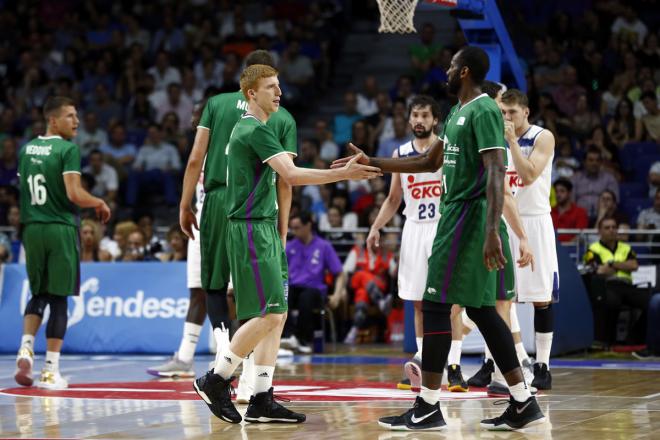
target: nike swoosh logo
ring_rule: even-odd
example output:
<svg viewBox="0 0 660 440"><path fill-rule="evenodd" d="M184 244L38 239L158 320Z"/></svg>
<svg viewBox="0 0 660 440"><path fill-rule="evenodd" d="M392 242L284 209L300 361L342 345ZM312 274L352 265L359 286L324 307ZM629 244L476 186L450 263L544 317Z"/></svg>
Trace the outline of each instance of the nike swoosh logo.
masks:
<svg viewBox="0 0 660 440"><path fill-rule="evenodd" d="M421 422L429 417L435 413L439 411L438 410L434 410L434 411L419 418L416 418L414 414L412 415L411 420L414 424Z"/></svg>
<svg viewBox="0 0 660 440"><path fill-rule="evenodd" d="M517 414L521 414L532 402L531 401L527 403L521 408L516 408L516 410Z"/></svg>

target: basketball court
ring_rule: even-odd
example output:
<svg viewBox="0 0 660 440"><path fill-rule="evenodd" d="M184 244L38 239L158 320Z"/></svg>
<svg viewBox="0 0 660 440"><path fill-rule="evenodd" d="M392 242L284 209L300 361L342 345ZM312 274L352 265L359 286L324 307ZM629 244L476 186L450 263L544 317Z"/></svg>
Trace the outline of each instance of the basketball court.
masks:
<svg viewBox="0 0 660 440"><path fill-rule="evenodd" d="M406 357L394 348L367 347L349 351L341 348L336 354L301 356L280 360L276 371L275 394L291 401L288 406L307 415L306 423L299 425L248 424L231 425L215 418L193 390L191 380L160 380L147 375L145 369L164 360L166 356L62 356L62 375L69 377L70 388L61 392L19 387L13 381L14 355L0 357L0 438L148 438L171 439L217 438L228 439L420 439L441 438L464 439L481 438L504 439L660 439L660 362L608 361L557 359L552 362L555 389L540 395L539 402L549 421L545 424L522 432L487 432L478 427L480 419L500 414L506 407L500 399L487 397L484 389L471 390L466 393L442 393L441 406L448 424L447 431L434 433L392 432L379 428L378 417L404 412L414 400L414 393L395 389ZM477 370L479 360L475 357L464 357L464 375L469 376ZM197 374L203 373L212 357L199 356L195 365ZM43 364L43 357L36 357L37 369ZM239 411L244 412L247 406L239 405Z"/></svg>

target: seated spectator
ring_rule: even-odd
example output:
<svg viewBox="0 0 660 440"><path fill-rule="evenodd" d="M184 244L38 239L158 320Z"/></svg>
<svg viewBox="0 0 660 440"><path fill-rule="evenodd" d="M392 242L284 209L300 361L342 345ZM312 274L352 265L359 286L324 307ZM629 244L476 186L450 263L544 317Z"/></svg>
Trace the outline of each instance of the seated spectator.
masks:
<svg viewBox="0 0 660 440"><path fill-rule="evenodd" d="M80 262L97 262L102 261L107 262L112 260L110 253L101 249L100 245L101 237L101 229L99 224L97 221L89 219L85 219L81 221L80 234Z"/></svg>
<svg viewBox="0 0 660 440"><path fill-rule="evenodd" d="M314 69L310 58L301 53L300 42L296 40L292 40L285 51L280 62L279 70L282 77L286 84L293 85L298 89L297 96L300 97L300 93L303 93L303 89L310 85L311 80L314 76Z"/></svg>
<svg viewBox="0 0 660 440"><path fill-rule="evenodd" d="M105 156L105 160L114 167L121 179L126 177L131 167L137 153L135 145L126 141L126 129L122 124L118 123L112 126L110 130L110 137L109 141L101 146L100 150Z"/></svg>
<svg viewBox="0 0 660 440"><path fill-rule="evenodd" d="M128 235L126 250L122 257L122 261L127 262L151 262L158 261L148 250L146 247L146 242L145 237L141 230L138 229Z"/></svg>
<svg viewBox="0 0 660 440"><path fill-rule="evenodd" d="M598 227L600 240L590 245L584 257L585 264L590 267L591 273L585 277L594 313L595 339L607 347L615 342L618 315L624 305L640 309L644 312L635 325L631 339L641 342L645 341L646 323L645 314L651 294L645 289L638 289L632 285L632 273L638 269L638 262L634 251L629 244L618 241L617 224L615 219L606 217L599 222Z"/></svg>
<svg viewBox="0 0 660 440"><path fill-rule="evenodd" d="M392 295L390 291L393 279L397 271L397 260L395 254L397 239L388 233L383 240L383 246L379 246L377 255L372 255L364 244L364 239L350 251L344 265L344 273L351 274L349 284L354 293L355 310L353 324L346 337L344 342L349 344L356 343L357 330L365 328L368 323L368 305L376 305L382 313L386 315L391 307Z"/></svg>
<svg viewBox="0 0 660 440"><path fill-rule="evenodd" d="M414 87L414 80L411 76L407 75L403 75L398 78L396 85L392 91L391 98L395 101L399 99L404 101L406 109L410 104L410 103L415 96Z"/></svg>
<svg viewBox="0 0 660 440"><path fill-rule="evenodd" d="M590 109L586 94L583 94L578 97L575 113L572 117L572 126L576 136L580 139L585 139L592 131L596 126L600 124L600 119L597 114Z"/></svg>
<svg viewBox="0 0 660 440"><path fill-rule="evenodd" d="M575 204L572 200L572 195L573 185L570 180L563 178L558 178L553 185L555 190L556 204L551 213L555 229L584 229L588 227L588 218L586 210ZM560 242L567 243L575 241L578 237L574 234L559 234L558 238Z"/></svg>
<svg viewBox="0 0 660 440"><path fill-rule="evenodd" d="M599 149L590 147L587 151L584 163L584 170L579 172L574 175L572 180L575 190L575 200L578 205L584 208L592 219L597 216L597 209L598 199L603 191L610 189L619 199L619 188L618 183L613 175L609 172L603 169L603 162L602 155Z"/></svg>
<svg viewBox="0 0 660 440"><path fill-rule="evenodd" d="M148 91L142 87L139 87L136 92L135 96L129 101L128 107L126 110L126 123L128 128L132 130L146 130L150 123L154 122L156 118L156 113L148 98Z"/></svg>
<svg viewBox="0 0 660 440"><path fill-rule="evenodd" d="M621 10L623 12L613 21L611 28L612 35L616 36L622 40L630 43L637 48L642 46L648 32L648 29L644 22L639 19L636 10L631 6L623 6Z"/></svg>
<svg viewBox="0 0 660 440"><path fill-rule="evenodd" d="M344 94L344 111L334 116L333 129L333 134L335 142L339 145L342 146L351 140L353 124L364 117L357 112L357 102L356 93L349 91Z"/></svg>
<svg viewBox="0 0 660 440"><path fill-rule="evenodd" d="M174 145L179 149L177 145L180 136L182 132L180 127L180 123L179 118L175 112L169 112L164 115L161 124L163 136L163 142Z"/></svg>
<svg viewBox="0 0 660 440"><path fill-rule="evenodd" d="M163 262L186 261L187 259L188 238L182 231L179 225L175 224L170 227L166 236L170 251L168 252L162 252L158 254L158 259Z"/></svg>
<svg viewBox="0 0 660 440"><path fill-rule="evenodd" d="M628 80L624 75L617 75L609 85L608 89L602 94L600 114L602 118L614 116L620 101L624 98Z"/></svg>
<svg viewBox="0 0 660 440"><path fill-rule="evenodd" d="M95 90L93 103L90 103L90 107L94 108L97 115L99 125L102 127L107 127L114 123L119 121L122 117L122 108L114 98L110 94L110 92L106 86L102 83L95 85Z"/></svg>
<svg viewBox="0 0 660 440"><path fill-rule="evenodd" d="M576 114L578 102L581 96L586 95L586 89L577 83L577 72L574 66L568 65L562 69L562 83L554 90L552 94L554 101L558 106L560 111L570 118L571 118Z"/></svg>
<svg viewBox="0 0 660 440"><path fill-rule="evenodd" d="M394 116L393 121L394 137L384 140L379 143L378 150L376 156L381 157L392 157L394 151L401 145L409 141L410 137L408 130L409 126L406 118L399 116Z"/></svg>
<svg viewBox="0 0 660 440"><path fill-rule="evenodd" d="M648 179L647 179L649 186L649 197L653 198L660 187L660 161L655 161L652 165L649 170Z"/></svg>
<svg viewBox="0 0 660 440"><path fill-rule="evenodd" d="M658 109L658 102L656 94L653 92L647 92L642 95L641 100L647 112L648 113L641 118L644 132L644 138L652 142L660 143L660 109Z"/></svg>
<svg viewBox="0 0 660 440"><path fill-rule="evenodd" d="M295 159L299 167L314 168L319 157L319 146L318 142L314 139L309 138L303 140L300 147L300 155Z"/></svg>
<svg viewBox="0 0 660 440"><path fill-rule="evenodd" d="M344 190L336 190L332 196L329 205L337 207L341 211L342 221L342 229L353 230L358 227L358 217L356 213L348 211L349 205L349 194ZM319 230L324 231L330 229L330 226L328 221L327 214L322 214L319 219Z"/></svg>
<svg viewBox="0 0 660 440"><path fill-rule="evenodd" d="M558 136L556 142L556 149L557 153L554 160L552 171L552 180L554 181L560 178L570 179L580 167L580 161L574 156L572 147L569 140L564 136Z"/></svg>
<svg viewBox="0 0 660 440"><path fill-rule="evenodd" d="M184 49L185 43L185 38L181 29L177 27L174 17L172 13L166 13L163 17L162 24L155 33L153 37L151 49L152 54L158 50L165 50L171 53L176 53Z"/></svg>
<svg viewBox="0 0 660 440"><path fill-rule="evenodd" d="M122 260L127 253L128 247L128 239L129 235L139 229L136 223L132 221L121 221L115 225L113 236L113 241L116 243L119 250L119 255L114 258L118 261Z"/></svg>
<svg viewBox="0 0 660 440"><path fill-rule="evenodd" d="M363 90L357 93L357 109L360 114L365 117L368 117L378 113L379 109L376 98L379 90L376 78L374 75L369 75L364 79Z"/></svg>
<svg viewBox="0 0 660 440"><path fill-rule="evenodd" d="M126 203L130 206L136 206L140 193L149 188L157 188L163 191L167 206L176 206L178 199L175 176L181 170L181 161L176 147L162 141L161 125L153 124L149 127L147 138L144 145L140 149L133 165L133 170L129 175L127 184Z"/></svg>
<svg viewBox="0 0 660 440"><path fill-rule="evenodd" d="M605 190L600 194L598 205L598 212L596 220L590 224L590 228L596 228L597 226L603 218L614 218L619 225L624 223L628 225L629 221L628 215L618 209L618 204L616 196L611 190Z"/></svg>
<svg viewBox="0 0 660 440"><path fill-rule="evenodd" d="M17 175L18 165L17 147L15 138L7 137L2 142L2 149L0 159L0 185L7 185L18 186L18 179Z"/></svg>
<svg viewBox="0 0 660 440"><path fill-rule="evenodd" d="M289 314L284 333L288 335L286 342L303 352L307 353L311 351L309 347L313 339L314 330L321 328L323 318L321 312L324 308L326 301L332 309L336 309L344 297L345 293L346 277L341 262L331 244L314 233L311 215L307 212L302 212L290 218L290 228L295 238L287 243L286 252L289 269ZM333 294L328 297L328 285L326 281L328 273L334 278L334 287Z"/></svg>
<svg viewBox="0 0 660 440"><path fill-rule="evenodd" d="M637 221L637 229L660 229L660 191L656 191L653 201L653 206L645 209L640 212Z"/></svg>
<svg viewBox="0 0 660 440"><path fill-rule="evenodd" d="M148 69L148 73L155 79L155 90L166 90L168 85L172 83L181 83L181 76L179 71L177 68L170 65L170 58L169 53L165 50L160 50L156 56L155 65Z"/></svg>
<svg viewBox="0 0 660 440"><path fill-rule="evenodd" d="M345 258L350 250L353 246L354 239L353 238L353 234L343 231L330 232L330 229L322 230L319 228L325 238L332 243L333 247L341 258ZM343 225L342 222L343 218L341 209L336 206L330 206L327 211L327 221L329 228L336 229L342 229Z"/></svg>
<svg viewBox="0 0 660 440"><path fill-rule="evenodd" d="M21 225L20 220L20 209L18 205L11 205L7 212L7 225L13 228L10 236L11 246L10 253L12 256L12 262L16 263L24 261L24 251L20 236Z"/></svg>
<svg viewBox="0 0 660 440"><path fill-rule="evenodd" d="M619 152L615 145L611 142L602 126L598 125L591 130L588 138L584 140L584 144L590 147L594 147L600 150L603 160L603 168L611 172L616 177L620 177L620 171Z"/></svg>
<svg viewBox="0 0 660 440"><path fill-rule="evenodd" d="M163 121L166 115L171 112L175 113L178 118L178 129L182 131L189 127L190 116L192 113L194 103L186 96L182 92L181 84L177 83L171 83L166 87L167 92L162 94L155 95L151 101L152 104L156 110L156 122L163 124Z"/></svg>
<svg viewBox="0 0 660 440"><path fill-rule="evenodd" d="M111 166L104 162L104 157L100 150L96 149L90 152L89 157L89 164L83 168L82 172L91 174L94 178L95 185L91 188L90 192L94 195L105 200L108 205L114 210L116 208L117 192L119 184L116 170Z"/></svg>
<svg viewBox="0 0 660 440"><path fill-rule="evenodd" d="M378 92L376 98L377 112L364 119L370 128L371 136L370 142L375 145L377 145L383 140L390 138L394 136L394 131L392 121L392 103L389 96L386 92Z"/></svg>
<svg viewBox="0 0 660 440"><path fill-rule="evenodd" d="M157 236L154 232L154 216L150 213L143 213L138 217L137 224L145 239L147 254L156 255L162 252L166 247L166 243Z"/></svg>
<svg viewBox="0 0 660 440"><path fill-rule="evenodd" d="M438 52L442 49L442 45L438 42L434 42L435 34L435 28L433 24L429 22L423 24L420 34L420 42L411 45L409 49L411 64L418 78L420 78L430 69L432 61L437 52Z"/></svg>
<svg viewBox="0 0 660 440"><path fill-rule="evenodd" d="M637 142L641 140L642 136L642 126L641 121L635 119L632 112L632 103L626 97L619 101L613 118L610 119L607 125L607 132L611 140L617 147L622 148L627 142Z"/></svg>
<svg viewBox="0 0 660 440"><path fill-rule="evenodd" d="M97 149L108 143L108 136L106 131L99 127L99 123L97 115L94 111L88 111L84 113L82 127L78 128L77 134L73 141L76 144L80 147L82 157L86 159L88 155L92 150Z"/></svg>
<svg viewBox="0 0 660 440"><path fill-rule="evenodd" d="M351 141L354 145L359 146L365 151L365 154L373 154L374 150L374 145L371 143L370 128L364 120L358 120L353 124L352 131Z"/></svg>
<svg viewBox="0 0 660 440"><path fill-rule="evenodd" d="M334 142L332 131L329 130L327 122L322 119L318 119L315 124L315 139L320 145L320 158L328 163L339 157L339 147L335 141Z"/></svg>

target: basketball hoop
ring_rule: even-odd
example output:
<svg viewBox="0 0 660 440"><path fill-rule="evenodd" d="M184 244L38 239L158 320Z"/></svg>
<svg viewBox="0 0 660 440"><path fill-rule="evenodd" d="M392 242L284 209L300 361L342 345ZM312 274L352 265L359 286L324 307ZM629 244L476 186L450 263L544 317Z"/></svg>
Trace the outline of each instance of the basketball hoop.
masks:
<svg viewBox="0 0 660 440"><path fill-rule="evenodd" d="M429 3L439 4L440 5L450 7L456 7L458 2L458 0L425 0Z"/></svg>
<svg viewBox="0 0 660 440"><path fill-rule="evenodd" d="M412 33L416 32L413 22L414 13L418 0L377 0L380 13L380 26L378 30L379 33Z"/></svg>

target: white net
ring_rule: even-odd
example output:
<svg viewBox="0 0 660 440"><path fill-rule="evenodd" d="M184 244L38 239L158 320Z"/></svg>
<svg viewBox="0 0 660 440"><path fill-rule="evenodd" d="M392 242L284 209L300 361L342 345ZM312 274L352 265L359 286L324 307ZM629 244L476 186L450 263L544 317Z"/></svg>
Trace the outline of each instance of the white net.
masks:
<svg viewBox="0 0 660 440"><path fill-rule="evenodd" d="M416 32L413 22L414 13L418 0L377 0L380 12L380 26L378 30L381 33L411 33Z"/></svg>

